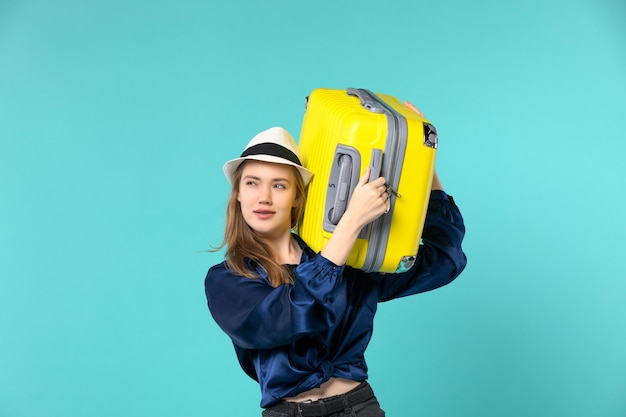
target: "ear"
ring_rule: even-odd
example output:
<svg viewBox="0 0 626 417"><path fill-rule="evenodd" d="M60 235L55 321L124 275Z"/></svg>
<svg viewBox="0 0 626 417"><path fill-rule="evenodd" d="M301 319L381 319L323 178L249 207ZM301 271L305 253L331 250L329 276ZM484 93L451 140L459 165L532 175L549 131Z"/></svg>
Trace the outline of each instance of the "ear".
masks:
<svg viewBox="0 0 626 417"><path fill-rule="evenodd" d="M298 192L294 201L292 205L292 208L295 208L300 206L302 201L301 195Z"/></svg>

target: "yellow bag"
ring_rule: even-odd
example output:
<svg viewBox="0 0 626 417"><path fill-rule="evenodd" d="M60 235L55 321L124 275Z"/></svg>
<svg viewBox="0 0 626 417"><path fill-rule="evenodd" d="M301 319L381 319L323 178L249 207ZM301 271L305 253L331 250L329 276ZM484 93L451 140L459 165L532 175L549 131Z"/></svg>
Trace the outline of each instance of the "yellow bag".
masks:
<svg viewBox="0 0 626 417"><path fill-rule="evenodd" d="M348 265L367 271L402 272L412 265L417 254L429 199L438 140L436 130L429 121L404 106L397 98L382 94L376 94L364 89L335 90L331 89L314 89L309 96L299 139L299 150L303 165L316 174L308 188L308 195L303 220L297 232L316 251L321 251L346 208L355 186L368 165L372 167L371 179L384 176L392 190L390 210L363 229L347 261Z"/></svg>

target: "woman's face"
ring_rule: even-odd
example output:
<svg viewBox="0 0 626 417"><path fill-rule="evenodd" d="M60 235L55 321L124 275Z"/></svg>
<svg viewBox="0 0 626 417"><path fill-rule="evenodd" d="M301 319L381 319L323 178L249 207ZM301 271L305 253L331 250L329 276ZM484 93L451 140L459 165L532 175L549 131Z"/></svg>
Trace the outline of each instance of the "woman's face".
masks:
<svg viewBox="0 0 626 417"><path fill-rule="evenodd" d="M258 233L268 238L277 238L286 233L290 233L292 208L298 206L300 198L297 198L295 173L292 166L252 160L247 160L243 167L237 199L240 203L242 214L247 224Z"/></svg>

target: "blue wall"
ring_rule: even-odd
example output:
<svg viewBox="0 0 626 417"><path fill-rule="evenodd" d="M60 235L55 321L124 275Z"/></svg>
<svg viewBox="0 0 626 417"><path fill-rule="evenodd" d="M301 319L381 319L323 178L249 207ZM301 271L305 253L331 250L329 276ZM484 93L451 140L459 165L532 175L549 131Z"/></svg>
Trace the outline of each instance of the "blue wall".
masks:
<svg viewBox="0 0 626 417"><path fill-rule="evenodd" d="M258 387L240 371L229 341L210 318L203 294L204 273L221 258L204 250L221 242L227 185L221 173L221 163L239 153L253 133L281 124L298 136L305 97L314 87L364 87L414 101L440 129L438 168L446 189L455 196L466 218L469 265L459 280L442 290L381 305L368 355L373 386L389 416L625 417L626 413L626 268L624 260L626 166L626 3L620 0L438 1L192 1L0 1L0 417L147 416L260 415Z"/></svg>

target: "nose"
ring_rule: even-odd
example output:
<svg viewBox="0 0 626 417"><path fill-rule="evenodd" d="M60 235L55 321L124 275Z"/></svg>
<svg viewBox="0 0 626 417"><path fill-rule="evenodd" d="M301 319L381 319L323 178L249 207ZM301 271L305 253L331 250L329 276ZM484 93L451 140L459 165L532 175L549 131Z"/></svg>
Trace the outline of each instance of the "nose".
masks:
<svg viewBox="0 0 626 417"><path fill-rule="evenodd" d="M261 189L259 193L259 203L265 205L270 205L272 204L271 193L271 188L269 187L261 187Z"/></svg>

